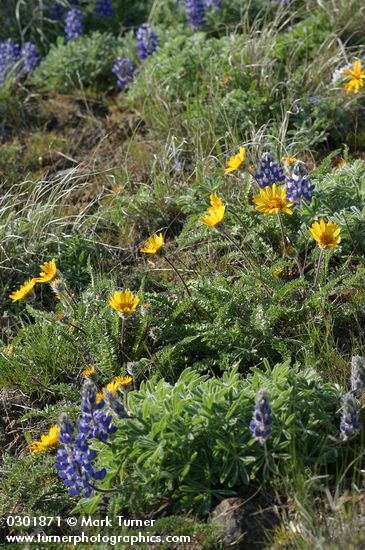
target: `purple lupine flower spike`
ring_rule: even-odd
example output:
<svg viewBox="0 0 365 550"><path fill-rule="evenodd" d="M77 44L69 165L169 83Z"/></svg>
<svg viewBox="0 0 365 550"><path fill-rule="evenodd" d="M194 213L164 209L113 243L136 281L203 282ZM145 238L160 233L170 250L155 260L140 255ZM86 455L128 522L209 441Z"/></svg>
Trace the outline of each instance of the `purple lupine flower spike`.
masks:
<svg viewBox="0 0 365 550"><path fill-rule="evenodd" d="M62 21L65 15L65 7L61 4L59 2L55 2L52 7L51 10L50 16L53 21L60 22Z"/></svg>
<svg viewBox="0 0 365 550"><path fill-rule="evenodd" d="M341 439L344 441L347 441L354 438L359 434L360 430L360 409L358 403L354 397L349 393L343 397L342 402L342 412L340 424Z"/></svg>
<svg viewBox="0 0 365 550"><path fill-rule="evenodd" d="M285 182L287 190L287 197L289 201L294 201L298 203L302 203L304 201L310 201L313 196L315 187L312 183L311 179L304 165L301 161L297 161L290 175L286 175Z"/></svg>
<svg viewBox="0 0 365 550"><path fill-rule="evenodd" d="M129 415L124 406L121 402L116 394L108 390L104 390L104 399L107 407L118 419L122 419L129 418Z"/></svg>
<svg viewBox="0 0 365 550"><path fill-rule="evenodd" d="M67 12L65 19L65 32L67 41L72 41L79 38L82 35L84 27L83 26L83 19L84 17L80 10L75 8Z"/></svg>
<svg viewBox="0 0 365 550"><path fill-rule="evenodd" d="M0 83L5 82L7 78L13 69L20 57L20 49L19 45L12 41L12 39L8 39L0 43Z"/></svg>
<svg viewBox="0 0 365 550"><path fill-rule="evenodd" d="M252 432L254 438L262 444L264 444L270 435L272 430L271 425L272 424L271 411L268 394L265 389L262 389L258 392L255 403L255 408L254 412L253 417L250 423L250 428Z"/></svg>
<svg viewBox="0 0 365 550"><path fill-rule="evenodd" d="M115 14L115 10L113 6L113 0L97 0L97 1L96 5L94 9L94 13L100 17L109 18L113 17Z"/></svg>
<svg viewBox="0 0 365 550"><path fill-rule="evenodd" d="M252 171L251 174L256 180L260 188L264 188L267 186L271 187L274 183L278 185L283 182L284 182L285 178L283 168L276 162L275 162L273 157L269 152L264 152L261 158L260 165L258 171Z"/></svg>
<svg viewBox="0 0 365 550"><path fill-rule="evenodd" d="M81 406L82 414L81 419L77 421L79 434L84 440L91 438L97 439L105 442L111 434L115 432L116 428L112 426L112 418L107 411L103 410L104 406L104 400L97 404L96 401L96 389L94 383L88 379L84 383L82 389L82 399Z"/></svg>
<svg viewBox="0 0 365 550"><path fill-rule="evenodd" d="M156 35L148 24L142 24L137 31L136 40L138 55L138 59L145 60L155 52L158 46L158 39Z"/></svg>
<svg viewBox="0 0 365 550"><path fill-rule="evenodd" d="M92 484L93 480L102 480L106 474L106 469L95 470L93 463L97 455L95 450L90 449L90 440L95 439L105 442L116 429L112 424L112 417L104 407L104 402L96 403L96 387L91 380L86 380L82 389L82 401L81 405L82 413L81 419L77 420L78 433L75 433L74 426L67 414L61 414L59 421L60 430L59 441L63 446L58 449L55 467L68 490L69 494L74 495L90 496L93 488Z"/></svg>
<svg viewBox="0 0 365 550"><path fill-rule="evenodd" d="M32 74L40 62L40 59L38 53L37 46L27 41L24 45L21 51L21 55L23 62L23 72L28 75Z"/></svg>
<svg viewBox="0 0 365 550"><path fill-rule="evenodd" d="M117 59L116 57L112 71L117 78L117 88L124 89L128 83L132 81L135 70L134 66L130 59L118 57Z"/></svg>
<svg viewBox="0 0 365 550"><path fill-rule="evenodd" d="M187 18L190 25L193 29L197 30L205 24L205 9L204 5L203 0L185 0L185 9Z"/></svg>
<svg viewBox="0 0 365 550"><path fill-rule="evenodd" d="M357 355L352 357L351 364L351 389L354 394L360 397L365 388L365 357L359 356Z"/></svg>
<svg viewBox="0 0 365 550"><path fill-rule="evenodd" d="M61 413L59 421L60 430L59 441L64 445L57 450L55 467L59 476L63 481L70 495L82 495L86 497L90 496L92 489L90 482L95 479L96 480L102 479L106 474L105 469L98 471L94 470L92 463L96 456L96 452L89 449L88 445L82 440L80 440L79 435L74 436L74 428L72 423L67 414Z"/></svg>

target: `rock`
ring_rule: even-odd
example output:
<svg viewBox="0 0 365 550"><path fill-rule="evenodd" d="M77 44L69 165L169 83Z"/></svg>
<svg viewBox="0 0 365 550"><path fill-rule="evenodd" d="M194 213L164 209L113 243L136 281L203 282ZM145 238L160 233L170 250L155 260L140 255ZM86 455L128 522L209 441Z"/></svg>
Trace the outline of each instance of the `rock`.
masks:
<svg viewBox="0 0 365 550"><path fill-rule="evenodd" d="M265 530L273 528L278 521L277 516L271 508L268 508L268 504L261 496L255 498L246 500L237 497L225 499L216 507L212 513L210 521L211 525L218 531L218 535L225 549L257 550L266 548L265 539Z"/></svg>
<svg viewBox="0 0 365 550"><path fill-rule="evenodd" d="M244 523L244 500L239 498L229 498L222 501L214 510L211 517L211 524L218 528L221 533L220 538L222 543L230 545L237 545L243 538L245 534L243 531Z"/></svg>

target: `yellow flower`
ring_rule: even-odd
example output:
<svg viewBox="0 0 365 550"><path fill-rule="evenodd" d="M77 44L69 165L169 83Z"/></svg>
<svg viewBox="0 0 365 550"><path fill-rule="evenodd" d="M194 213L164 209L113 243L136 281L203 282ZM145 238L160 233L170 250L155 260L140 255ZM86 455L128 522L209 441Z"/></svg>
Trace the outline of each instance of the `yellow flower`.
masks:
<svg viewBox="0 0 365 550"><path fill-rule="evenodd" d="M231 79L227 74L225 74L222 80L222 85L225 87L230 83Z"/></svg>
<svg viewBox="0 0 365 550"><path fill-rule="evenodd" d="M298 159L294 157L286 157L283 159L284 163L289 164L293 164L299 161L298 160Z"/></svg>
<svg viewBox="0 0 365 550"><path fill-rule="evenodd" d="M95 368L94 366L88 369L83 370L82 373L84 376L88 377L94 374L95 372Z"/></svg>
<svg viewBox="0 0 365 550"><path fill-rule="evenodd" d="M341 241L341 237L339 235L341 230L336 223L330 220L326 223L322 218L319 222L314 222L309 230L312 237L323 248L329 247L330 248L334 248L338 246Z"/></svg>
<svg viewBox="0 0 365 550"><path fill-rule="evenodd" d="M126 290L122 291L116 291L110 299L109 304L117 313L122 315L126 314L128 315L135 312L136 309L139 302L139 297L134 295L130 290Z"/></svg>
<svg viewBox="0 0 365 550"><path fill-rule="evenodd" d="M117 195L119 195L121 193L122 189L123 188L119 185L116 185L113 189L113 193Z"/></svg>
<svg viewBox="0 0 365 550"><path fill-rule="evenodd" d="M28 280L20 286L20 288L9 295L9 296L12 301L13 302L27 298L31 293L37 281L37 280L33 278Z"/></svg>
<svg viewBox="0 0 365 550"><path fill-rule="evenodd" d="M293 212L289 209L295 202L288 202L286 196L286 186L278 186L274 183L272 187L268 186L264 189L260 189L260 194L253 197L254 204L256 205L256 210L265 214L266 215L271 215L280 214L282 211L292 216Z"/></svg>
<svg viewBox="0 0 365 550"><path fill-rule="evenodd" d="M9 356L11 356L13 354L14 348L13 344L8 344L3 350L4 355Z"/></svg>
<svg viewBox="0 0 365 550"><path fill-rule="evenodd" d="M46 283L50 282L51 281L56 277L57 273L57 269L56 264L54 259L52 259L52 260L41 265L40 267L42 271L41 272L39 278L36 279L37 282Z"/></svg>
<svg viewBox="0 0 365 550"><path fill-rule="evenodd" d="M102 400L103 402L104 398L103 391L101 391L96 394L96 404L99 404Z"/></svg>
<svg viewBox="0 0 365 550"><path fill-rule="evenodd" d="M42 435L40 440L34 441L31 445L31 449L33 453L42 452L52 447L57 446L59 438L60 429L58 425L53 425L49 431L47 435Z"/></svg>
<svg viewBox="0 0 365 550"><path fill-rule="evenodd" d="M361 67L361 62L358 60L354 60L353 68L344 70L342 74L344 78L348 82L344 82L343 85L347 94L353 92L357 95L365 83L365 69Z"/></svg>
<svg viewBox="0 0 365 550"><path fill-rule="evenodd" d="M117 392L119 388L128 386L132 383L133 379L132 377L127 375L128 376L116 376L112 381L108 383L104 389L106 389L112 392L113 393Z"/></svg>
<svg viewBox="0 0 365 550"><path fill-rule="evenodd" d="M145 244L140 250L141 253L151 254L155 254L159 252L163 248L164 244L164 239L162 233L158 233L160 234L155 234L150 237Z"/></svg>
<svg viewBox="0 0 365 550"><path fill-rule="evenodd" d="M276 269L275 269L273 273L276 278L280 278L284 270L283 268L278 268Z"/></svg>
<svg viewBox="0 0 365 550"><path fill-rule="evenodd" d="M336 169L339 170L346 165L345 159L341 158L336 165Z"/></svg>
<svg viewBox="0 0 365 550"><path fill-rule="evenodd" d="M240 168L241 168L245 161L245 148L241 147L238 154L229 158L226 163L227 167L225 171L225 174L230 173Z"/></svg>
<svg viewBox="0 0 365 550"><path fill-rule="evenodd" d="M225 210L225 206L219 197L215 193L210 195L211 206L208 210L208 214L202 218L201 217L201 222L206 225L210 227L215 227L221 224L223 221Z"/></svg>
<svg viewBox="0 0 365 550"><path fill-rule="evenodd" d="M97 393L96 398L96 402L97 404L101 402L104 398L104 392L105 390L109 390L110 392L115 393L122 387L127 387L131 385L134 379L130 376L122 376L118 375L110 382L99 392Z"/></svg>

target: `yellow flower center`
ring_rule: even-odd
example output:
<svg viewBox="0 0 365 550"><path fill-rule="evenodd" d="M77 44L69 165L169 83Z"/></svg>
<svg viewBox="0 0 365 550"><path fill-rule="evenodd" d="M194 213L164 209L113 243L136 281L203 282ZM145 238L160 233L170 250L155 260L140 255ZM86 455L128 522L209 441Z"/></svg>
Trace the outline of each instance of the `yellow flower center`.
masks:
<svg viewBox="0 0 365 550"><path fill-rule="evenodd" d="M284 205L283 201L279 198L274 198L268 201L268 206L272 208L279 208L281 209Z"/></svg>

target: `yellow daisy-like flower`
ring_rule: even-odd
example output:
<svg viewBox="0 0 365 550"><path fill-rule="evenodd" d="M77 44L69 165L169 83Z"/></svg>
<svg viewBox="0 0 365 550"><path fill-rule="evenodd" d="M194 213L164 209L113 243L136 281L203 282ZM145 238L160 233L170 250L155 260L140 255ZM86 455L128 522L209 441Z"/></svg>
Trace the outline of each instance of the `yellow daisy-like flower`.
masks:
<svg viewBox="0 0 365 550"><path fill-rule="evenodd" d="M95 372L96 370L94 366L88 369L83 370L82 373L83 375L87 377L92 376Z"/></svg>
<svg viewBox="0 0 365 550"><path fill-rule="evenodd" d="M360 60L355 60L352 69L347 69L343 71L342 75L346 81L342 84L348 94L352 92L357 95L365 83L365 68L362 67Z"/></svg>
<svg viewBox="0 0 365 550"><path fill-rule="evenodd" d="M124 315L128 315L135 312L136 309L139 302L139 297L134 295L130 290L126 290L122 291L116 291L110 299L109 303L112 308L119 314Z"/></svg>
<svg viewBox="0 0 365 550"><path fill-rule="evenodd" d="M151 254L155 254L159 252L163 248L164 244L164 239L162 233L158 233L160 234L155 234L150 237L146 242L145 244L140 250L141 253Z"/></svg>
<svg viewBox="0 0 365 550"><path fill-rule="evenodd" d="M201 222L206 225L210 227L215 227L221 224L223 221L225 210L225 206L220 198L214 193L210 195L211 206L208 210L208 214L202 218L201 217Z"/></svg>
<svg viewBox="0 0 365 550"><path fill-rule="evenodd" d="M134 379L130 376L122 376L118 375L110 382L99 392L97 393L96 398L96 402L97 404L101 402L104 398L104 392L105 390L109 390L110 392L115 393L122 387L127 387L131 385Z"/></svg>
<svg viewBox="0 0 365 550"><path fill-rule="evenodd" d="M227 167L225 171L225 174L230 173L237 170L242 167L245 161L246 154L245 153L245 148L241 147L238 154L233 156L228 159L226 163Z"/></svg>
<svg viewBox="0 0 365 550"><path fill-rule="evenodd" d="M37 281L37 280L33 278L28 280L20 286L20 288L9 295L9 297L12 301L13 302L27 298L31 293Z"/></svg>
<svg viewBox="0 0 365 550"><path fill-rule="evenodd" d="M33 442L30 447L33 453L42 452L52 447L57 446L59 439L60 429L58 425L53 425L49 431L47 435L42 435L40 440Z"/></svg>
<svg viewBox="0 0 365 550"><path fill-rule="evenodd" d="M133 382L133 378L130 376L120 376L120 375L115 377L112 381L108 383L104 389L106 389L112 392L113 393L117 392L119 388L128 386Z"/></svg>
<svg viewBox="0 0 365 550"><path fill-rule="evenodd" d="M56 277L57 273L57 267L54 259L52 259L52 260L41 265L40 267L42 271L36 281L42 283L47 283L51 281Z"/></svg>
<svg viewBox="0 0 365 550"><path fill-rule="evenodd" d="M265 214L266 215L275 215L279 214L283 212L289 215L293 215L293 211L289 208L295 203L293 202L288 202L286 196L286 186L278 186L274 183L272 187L268 186L264 189L260 189L260 194L253 197L254 204L256 205L256 210Z"/></svg>
<svg viewBox="0 0 365 550"><path fill-rule="evenodd" d="M322 248L336 248L341 241L341 237L339 236L341 229L336 223L330 220L326 223L322 218L319 222L314 222L309 230L312 237Z"/></svg>
<svg viewBox="0 0 365 550"><path fill-rule="evenodd" d="M273 273L276 278L280 278L282 274L284 271L284 269L282 268L278 268L276 269L275 269Z"/></svg>
<svg viewBox="0 0 365 550"><path fill-rule="evenodd" d="M298 159L294 157L286 157L283 159L284 163L289 164L293 164L299 161L298 160Z"/></svg>

